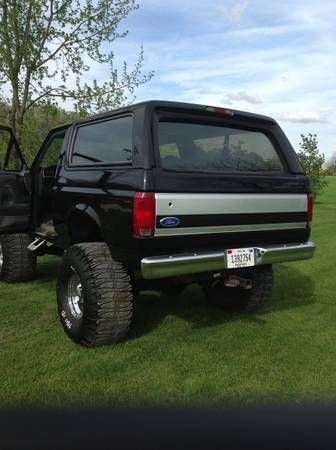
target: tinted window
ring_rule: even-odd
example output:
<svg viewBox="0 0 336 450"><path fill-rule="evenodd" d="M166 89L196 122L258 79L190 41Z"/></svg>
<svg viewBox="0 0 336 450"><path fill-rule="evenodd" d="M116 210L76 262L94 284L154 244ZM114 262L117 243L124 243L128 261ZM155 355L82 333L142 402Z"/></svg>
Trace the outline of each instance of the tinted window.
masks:
<svg viewBox="0 0 336 450"><path fill-rule="evenodd" d="M167 169L188 170L244 171L253 172L260 171L271 172L284 172L282 163L270 139L262 132L210 125L170 122L159 122L159 145L162 167Z"/></svg>
<svg viewBox="0 0 336 450"><path fill-rule="evenodd" d="M45 168L50 168L54 167L56 168L65 136L65 132L61 132L51 138L51 139L47 145L43 158L40 164L40 167Z"/></svg>
<svg viewBox="0 0 336 450"><path fill-rule="evenodd" d="M103 163L128 162L132 160L132 117L123 117L117 119L109 120L82 126L78 128L72 155L72 163L76 165Z"/></svg>

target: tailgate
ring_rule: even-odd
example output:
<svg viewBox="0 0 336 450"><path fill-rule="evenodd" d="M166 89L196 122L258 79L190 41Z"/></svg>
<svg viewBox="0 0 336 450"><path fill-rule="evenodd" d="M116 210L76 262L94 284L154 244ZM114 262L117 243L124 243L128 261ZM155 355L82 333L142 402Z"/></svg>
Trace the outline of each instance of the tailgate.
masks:
<svg viewBox="0 0 336 450"><path fill-rule="evenodd" d="M154 235L167 249L171 246L182 251L193 248L214 248L266 243L304 242L309 238L308 207L309 182L292 147L277 123L271 119L225 110L225 115L166 110L159 110L153 117L155 167L152 171L156 203L156 215Z"/></svg>
<svg viewBox="0 0 336 450"><path fill-rule="evenodd" d="M305 230L307 226L307 211L308 207L307 194L236 194L214 193L201 194L191 193L156 193L156 224L154 236L178 236L227 233L241 233L261 231L265 232L275 230L287 230L289 234L291 230Z"/></svg>

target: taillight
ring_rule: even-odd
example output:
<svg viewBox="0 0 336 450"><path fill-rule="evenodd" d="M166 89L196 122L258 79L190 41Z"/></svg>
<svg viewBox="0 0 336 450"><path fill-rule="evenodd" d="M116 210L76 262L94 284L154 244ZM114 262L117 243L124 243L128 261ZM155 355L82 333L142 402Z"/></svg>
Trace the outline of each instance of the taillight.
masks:
<svg viewBox="0 0 336 450"><path fill-rule="evenodd" d="M155 194L146 192L136 192L134 196L133 203L133 232L134 236L139 237L150 237L154 235L155 223Z"/></svg>
<svg viewBox="0 0 336 450"><path fill-rule="evenodd" d="M308 224L311 224L313 217L313 195L311 192L307 194L308 205L307 208L307 220Z"/></svg>
<svg viewBox="0 0 336 450"><path fill-rule="evenodd" d="M232 116L234 115L234 112L231 110L225 108L215 107L206 107L206 111L215 113L220 114L222 114Z"/></svg>

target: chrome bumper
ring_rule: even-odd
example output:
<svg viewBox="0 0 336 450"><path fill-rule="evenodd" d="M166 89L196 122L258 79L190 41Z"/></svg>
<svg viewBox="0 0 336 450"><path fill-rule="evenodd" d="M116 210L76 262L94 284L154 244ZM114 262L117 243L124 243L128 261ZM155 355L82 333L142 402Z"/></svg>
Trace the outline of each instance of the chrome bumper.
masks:
<svg viewBox="0 0 336 450"><path fill-rule="evenodd" d="M141 270L143 278L148 279L154 279L206 272L221 271L227 269L227 263L225 250L216 252L181 254L153 257L146 257L141 260ZM255 266L284 262L309 259L313 256L315 249L315 244L310 241L304 243L259 247L254 247L255 261Z"/></svg>

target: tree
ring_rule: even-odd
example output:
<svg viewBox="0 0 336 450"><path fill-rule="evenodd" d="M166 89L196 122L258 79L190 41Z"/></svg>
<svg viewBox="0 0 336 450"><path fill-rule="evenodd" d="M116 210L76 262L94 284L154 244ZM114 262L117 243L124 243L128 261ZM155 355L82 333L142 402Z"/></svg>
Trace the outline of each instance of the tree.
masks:
<svg viewBox="0 0 336 450"><path fill-rule="evenodd" d="M26 162L30 165L35 157L36 153L50 129L62 124L68 123L80 118L80 114L73 111L66 111L50 103L45 103L45 104L33 106L28 112L25 117L21 139L21 145L25 158Z"/></svg>
<svg viewBox="0 0 336 450"><path fill-rule="evenodd" d="M26 162L30 165L34 158L38 149L45 138L49 130L61 124L69 123L77 119L81 118L81 114L74 111L67 111L51 103L45 103L40 105L37 104L30 108L25 117L21 138L21 147L24 153ZM10 106L0 103L0 125L10 125ZM0 163L4 159L0 157Z"/></svg>
<svg viewBox="0 0 336 450"><path fill-rule="evenodd" d="M150 80L154 73L142 74L143 52L141 48L134 66L129 70L127 63L123 61L122 70L118 71L114 64L115 60L111 45L117 39L126 37L127 31L118 31L119 23L128 16L130 12L138 8L134 0L0 0L0 101L10 105L10 122L19 139L21 138L27 112L37 105L57 104L61 101L70 101L77 112L84 113L111 109L127 102L130 95L133 100L136 87ZM103 82L84 80L88 78L91 64L100 64L107 65L109 69L109 77Z"/></svg>
<svg viewBox="0 0 336 450"><path fill-rule="evenodd" d="M326 168L329 175L336 175L336 152L334 152L326 164Z"/></svg>
<svg viewBox="0 0 336 450"><path fill-rule="evenodd" d="M308 135L301 134L300 152L298 152L298 156L303 167L306 173L309 177L311 182L312 192L315 198L327 185L327 183L323 169L323 165L325 161L325 155L319 152L318 145L317 135L309 133Z"/></svg>

